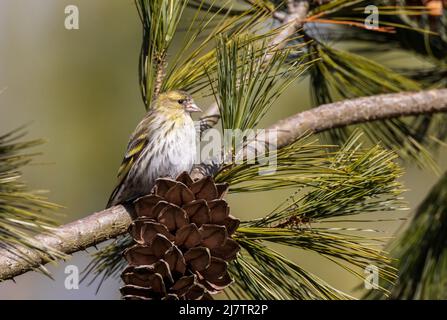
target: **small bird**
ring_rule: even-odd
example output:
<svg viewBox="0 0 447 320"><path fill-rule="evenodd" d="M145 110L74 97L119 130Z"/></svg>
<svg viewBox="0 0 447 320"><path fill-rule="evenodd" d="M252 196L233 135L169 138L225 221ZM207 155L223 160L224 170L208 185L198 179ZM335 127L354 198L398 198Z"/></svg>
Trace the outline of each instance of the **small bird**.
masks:
<svg viewBox="0 0 447 320"><path fill-rule="evenodd" d="M129 201L150 193L157 179L163 177L175 178L184 171L190 172L193 166L196 155L196 132L191 113L202 111L194 102L191 96L187 92L176 90L160 94L151 104L150 109L136 128L130 139L125 156L118 172L118 184L112 193L106 208Z"/></svg>

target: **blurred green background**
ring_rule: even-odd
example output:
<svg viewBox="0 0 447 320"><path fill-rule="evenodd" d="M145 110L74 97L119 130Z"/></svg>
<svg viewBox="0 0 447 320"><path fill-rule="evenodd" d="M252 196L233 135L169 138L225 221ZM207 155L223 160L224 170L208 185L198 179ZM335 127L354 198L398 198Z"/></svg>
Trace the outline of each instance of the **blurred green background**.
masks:
<svg viewBox="0 0 447 320"><path fill-rule="evenodd" d="M38 0L0 0L0 92L0 134L24 124L29 124L29 138L45 138L49 141L37 150L43 153L32 166L25 169L25 180L33 188L50 190L49 196L52 201L64 206L62 222L68 222L102 209L115 183L115 176L129 136L145 112L138 86L137 67L141 36L140 23L132 0ZM88 263L89 255L85 252L76 254L68 262L49 266L55 278L54 282L39 273L28 273L17 278L15 283L8 281L0 284L0 299L119 299L119 280L108 280L99 293L95 296L95 285L89 287L82 283L78 290L66 290L64 286L65 266L71 264L78 266L80 270ZM313 254L295 251L294 260L338 288L359 297L359 292L353 290L362 282L335 265ZM289 191L229 197L233 213L243 219L265 214L287 196ZM267 117L265 124L310 107L309 90L305 81L289 88ZM405 196L414 209L437 178L433 173L409 167L403 180L409 190ZM80 30L66 30L64 26L65 15L64 10L67 5L77 5L80 12ZM367 227L378 227L386 232L382 236L392 236L402 222L370 223ZM447 155L444 150L439 156L441 168L447 168ZM408 216L410 212L393 215L398 218ZM196 97L202 107L207 105L200 97ZM419 63L417 59L406 59L407 63ZM380 213L371 216L380 217L385 215Z"/></svg>

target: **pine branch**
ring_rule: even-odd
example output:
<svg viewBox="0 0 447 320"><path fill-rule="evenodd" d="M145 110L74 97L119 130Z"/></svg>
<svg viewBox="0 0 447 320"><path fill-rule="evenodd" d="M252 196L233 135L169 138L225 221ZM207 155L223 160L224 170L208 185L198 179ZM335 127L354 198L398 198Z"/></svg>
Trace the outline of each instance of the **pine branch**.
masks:
<svg viewBox="0 0 447 320"><path fill-rule="evenodd" d="M269 128L278 130L278 147L284 146L292 142L307 132L312 133L320 132L334 128L372 121L396 118L406 116L447 112L447 89L439 89L410 93L389 94L353 99L324 105L295 115L279 121ZM130 214L124 207L120 205L91 215L55 229L53 235L38 235L35 240L69 255L125 233L131 222ZM0 281L9 279L34 269L48 262L49 256L33 252L29 252L30 259L26 261L15 259L13 252L2 250L0 254ZM200 177L202 170L195 171L195 177ZM21 249L28 252L26 248Z"/></svg>

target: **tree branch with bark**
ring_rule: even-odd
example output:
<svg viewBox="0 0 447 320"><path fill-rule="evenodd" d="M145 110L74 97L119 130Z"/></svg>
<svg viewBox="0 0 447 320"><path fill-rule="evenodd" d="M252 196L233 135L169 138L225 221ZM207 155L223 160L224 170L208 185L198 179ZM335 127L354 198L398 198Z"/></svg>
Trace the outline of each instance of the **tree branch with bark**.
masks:
<svg viewBox="0 0 447 320"><path fill-rule="evenodd" d="M356 124L410 116L447 112L447 89L436 89L418 92L405 92L393 94L385 94L348 100L322 105L316 108L295 114L272 125L269 129L276 129L278 133L278 148L284 147L306 133L315 133ZM42 244L66 254L71 254L85 249L126 233L131 221L130 212L122 204L93 214L84 218L56 228L49 234L42 234L35 237L36 244ZM0 281L8 280L39 267L51 261L50 256L23 247L16 250L0 250ZM17 258L25 253L28 259ZM197 174L196 179L201 177Z"/></svg>

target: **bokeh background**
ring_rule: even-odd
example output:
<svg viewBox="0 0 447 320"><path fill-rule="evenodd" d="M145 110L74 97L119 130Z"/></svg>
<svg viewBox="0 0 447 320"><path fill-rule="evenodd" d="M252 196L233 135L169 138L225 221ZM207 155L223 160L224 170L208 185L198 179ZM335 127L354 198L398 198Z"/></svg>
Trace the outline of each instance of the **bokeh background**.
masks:
<svg viewBox="0 0 447 320"><path fill-rule="evenodd" d="M48 143L35 149L43 154L25 170L25 180L33 189L50 189L49 200L64 206L61 222L68 222L102 209L115 183L116 172L121 160L129 135L144 114L138 84L137 67L141 36L140 23L132 0L0 0L0 96L0 134L29 123L29 138L46 138ZM81 284L78 290L66 290L64 286L66 265L77 265L81 271L89 261L89 253L76 253L68 262L48 266L55 280L33 272L17 277L16 282L8 281L0 284L0 299L119 299L119 280L108 280L96 295L96 285ZM338 288L359 297L361 293L355 289L362 282L335 265L313 254L293 251L293 259ZM262 194L236 195L229 198L234 213L243 219L267 213L291 192L283 191ZM311 105L307 81L303 81L290 87L267 116L265 124L269 123L307 108ZM436 174L406 165L406 173L402 180L409 190L405 196L411 207L415 208L436 180ZM66 5L77 5L80 12L80 30L66 30L64 26ZM390 63L409 64L422 63L415 57L402 57L399 52L388 52L377 58ZM383 236L392 236L406 224L398 221L385 223L371 223L366 226L383 229ZM447 154L443 149L438 156L441 169L447 169ZM392 215L397 218L410 216L411 212ZM195 97L202 106L208 105L202 98ZM373 217L384 217L381 212Z"/></svg>

